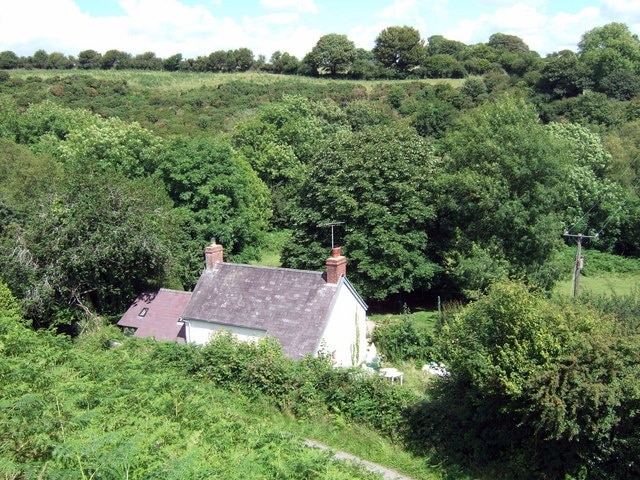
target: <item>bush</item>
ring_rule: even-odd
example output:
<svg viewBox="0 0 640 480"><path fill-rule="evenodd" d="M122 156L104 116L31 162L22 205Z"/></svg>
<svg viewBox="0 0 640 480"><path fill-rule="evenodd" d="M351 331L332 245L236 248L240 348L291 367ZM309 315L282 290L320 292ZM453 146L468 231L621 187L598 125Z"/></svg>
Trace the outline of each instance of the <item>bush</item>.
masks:
<svg viewBox="0 0 640 480"><path fill-rule="evenodd" d="M334 368L329 359L309 357L297 362L284 356L279 345L275 340L267 338L254 344L239 341L229 333L223 333L214 336L209 344L193 351L189 346L162 346L157 356L175 364L183 365L187 357L186 369L198 377L211 381L221 387L254 399L266 397L281 410L291 412L303 418L308 418L338 415L351 422L366 425L392 438L399 438L409 427L405 419L405 410L417 401L413 393L408 390L394 387L382 378L356 370ZM187 355L183 357L177 352L187 350Z"/></svg>
<svg viewBox="0 0 640 480"><path fill-rule="evenodd" d="M419 361L424 362L429 360L432 356L433 338L429 331L423 328L418 328L407 316L399 321L395 320L390 321L377 326L374 330L372 335L372 339L378 349L388 362Z"/></svg>

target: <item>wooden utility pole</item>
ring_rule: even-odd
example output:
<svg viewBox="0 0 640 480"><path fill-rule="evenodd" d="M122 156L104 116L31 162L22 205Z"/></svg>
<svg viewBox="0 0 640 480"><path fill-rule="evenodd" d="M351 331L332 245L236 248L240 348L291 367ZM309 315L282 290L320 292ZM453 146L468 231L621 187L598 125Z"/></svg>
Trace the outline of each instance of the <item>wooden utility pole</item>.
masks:
<svg viewBox="0 0 640 480"><path fill-rule="evenodd" d="M579 284L581 272L584 266L584 257L581 250L582 248L582 240L586 238L590 239L598 237L598 234L592 236L580 234L570 234L567 232L563 235L567 237L577 238L577 252L575 261L574 265L573 278L573 296L577 298L579 291Z"/></svg>

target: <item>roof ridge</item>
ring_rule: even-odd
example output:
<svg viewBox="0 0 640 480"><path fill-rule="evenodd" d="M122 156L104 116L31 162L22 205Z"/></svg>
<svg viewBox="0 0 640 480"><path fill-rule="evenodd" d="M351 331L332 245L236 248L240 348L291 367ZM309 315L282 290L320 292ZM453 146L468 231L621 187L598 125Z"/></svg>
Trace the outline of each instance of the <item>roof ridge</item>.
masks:
<svg viewBox="0 0 640 480"><path fill-rule="evenodd" d="M157 291L162 291L175 293L186 294L191 294L192 292L184 290L180 290L167 288L162 287Z"/></svg>
<svg viewBox="0 0 640 480"><path fill-rule="evenodd" d="M317 275L318 274L322 275L325 272L322 270L308 270L291 268L283 267L276 267L260 265L247 264L243 263L225 262L219 262L215 265L223 265L243 267L247 267L255 269L273 270L277 270L297 272Z"/></svg>

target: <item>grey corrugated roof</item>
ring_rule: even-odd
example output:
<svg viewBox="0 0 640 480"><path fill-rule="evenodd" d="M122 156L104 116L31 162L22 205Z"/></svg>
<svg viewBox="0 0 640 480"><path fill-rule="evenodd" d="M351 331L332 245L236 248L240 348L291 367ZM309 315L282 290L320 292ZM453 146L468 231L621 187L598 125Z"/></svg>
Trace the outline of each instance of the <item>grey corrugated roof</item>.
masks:
<svg viewBox="0 0 640 480"><path fill-rule="evenodd" d="M276 337L282 345L284 353L293 359L317 352L338 285L326 283L323 273L317 272L226 263L220 262L211 269L204 270L183 313L184 320L197 320L225 325L231 325L266 331L268 335Z"/></svg>

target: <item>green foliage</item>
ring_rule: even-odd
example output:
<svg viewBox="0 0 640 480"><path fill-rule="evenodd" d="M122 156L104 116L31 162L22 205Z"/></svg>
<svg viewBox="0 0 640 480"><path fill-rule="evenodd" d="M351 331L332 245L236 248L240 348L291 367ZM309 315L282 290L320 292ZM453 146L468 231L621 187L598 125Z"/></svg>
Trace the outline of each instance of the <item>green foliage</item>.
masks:
<svg viewBox="0 0 640 480"><path fill-rule="evenodd" d="M412 361L426 363L432 359L432 355L433 339L430 333L426 328L417 326L416 323L407 316L399 320L385 322L377 325L372 334L372 341L375 343L378 350L384 357L385 361L393 363L397 363L405 361Z"/></svg>
<svg viewBox="0 0 640 480"><path fill-rule="evenodd" d="M464 67L456 58L451 55L445 54L437 54L426 57L422 64L422 69L426 78L463 78L467 75Z"/></svg>
<svg viewBox="0 0 640 480"><path fill-rule="evenodd" d="M173 479L196 478L306 478L333 479L374 478L357 467L333 461L325 452L303 447L303 440L270 426L270 415L276 414L267 403L257 398L248 403L243 397L226 393L210 382L186 375L183 369L165 360L170 351L178 357L193 351L192 347L127 340L117 348L96 349L91 342L74 344L44 332L34 332L0 315L0 380L4 388L0 392L0 474L20 478L160 478Z"/></svg>
<svg viewBox="0 0 640 480"><path fill-rule="evenodd" d="M637 72L640 61L640 41L637 35L631 33L627 25L613 22L601 27L597 27L585 33L578 45L580 58L597 90L602 91L605 78L614 72L622 71Z"/></svg>
<svg viewBox="0 0 640 480"><path fill-rule="evenodd" d="M517 396L523 391L525 380L547 366L560 347L559 340L552 334L551 325L558 322L557 313L538 298L528 293L524 287L516 284L497 284L491 288L489 295L475 302L454 319L443 326L440 337L441 353L450 368L476 388L490 395Z"/></svg>
<svg viewBox="0 0 640 480"><path fill-rule="evenodd" d="M415 421L428 430L441 427L445 421L431 427L427 425L448 401L449 407L448 422L454 422L467 433L468 446L457 443L463 440L449 429L446 448L454 448L458 453L474 451L485 456L485 463L511 461L514 469L519 468L530 473L522 478L535 478L537 474L556 478L588 472L590 478L627 478L629 471L637 468L630 459L637 454L636 436L639 425L634 420L639 393L633 379L637 373L640 343L638 331L622 330L606 315L583 305L568 302L552 303L531 293L521 284L495 284L487 296L473 303L444 325L437 343L440 353L453 373L453 381L435 393L433 404L416 413ZM488 440L482 433L490 430L493 438L487 446L482 444ZM625 467L619 469L621 458Z"/></svg>
<svg viewBox="0 0 640 480"><path fill-rule="evenodd" d="M345 233L340 232L337 243L342 245L349 259L348 276L365 297L384 298L390 294L429 286L438 268L426 257L428 224L433 218L433 208L429 202L428 185L436 164L429 145L410 128L398 126L375 126L356 132L340 132L317 153L312 170L302 189L305 194L299 198L300 206L295 218L297 226L283 254L283 265L299 268L318 269L324 260L330 244L330 231L321 225L331 221L345 222Z"/></svg>
<svg viewBox="0 0 640 480"><path fill-rule="evenodd" d="M18 221L28 215L33 206L33 200L54 187L62 172L58 165L47 158L36 156L26 147L4 139L0 138L0 208L4 209L5 213L0 215L0 235L4 228L14 221Z"/></svg>
<svg viewBox="0 0 640 480"><path fill-rule="evenodd" d="M114 169L131 178L152 174L158 167L158 158L161 148L161 140L148 130L135 123L128 123L118 118L112 118L77 127L68 133L57 150L57 154L64 164L71 165L89 171L93 169L105 170Z"/></svg>
<svg viewBox="0 0 640 480"><path fill-rule="evenodd" d="M20 306L17 299L13 295L7 285L0 281L0 316L8 318L19 319L21 318L21 311Z"/></svg>
<svg viewBox="0 0 640 480"><path fill-rule="evenodd" d="M372 51L375 59L387 68L398 70L399 72L408 73L412 68L421 64L424 58L426 52L423 39L422 41L419 31L412 27L406 26L391 26L381 31L376 38L374 47Z"/></svg>
<svg viewBox="0 0 640 480"><path fill-rule="evenodd" d="M433 99L421 103L418 107L412 119L412 124L418 133L423 136L428 137L439 138L443 136L447 129L451 126L458 111L451 103L438 99Z"/></svg>
<svg viewBox="0 0 640 480"><path fill-rule="evenodd" d="M13 225L5 231L0 247L2 254L2 276L21 300L30 318L42 325L53 323L68 323L82 311L97 309L102 312L121 312L125 305L142 290L152 284L158 284L168 275L171 262L175 223L170 213L170 205L162 186L152 179L129 179L113 171L102 173L69 172L57 190L44 195L39 200L39 207L32 210L21 225ZM76 313L65 313L70 309Z"/></svg>
<svg viewBox="0 0 640 480"><path fill-rule="evenodd" d="M259 248L262 244L264 235L268 228L271 212L267 188L245 160L236 154L228 143L223 140L202 138L189 140L184 138L177 138L167 143L158 160L159 164L158 173L166 185L169 193L185 222L185 229L193 243L191 250L199 258L191 266L193 274L201 270L201 250L213 236L224 246L230 257L243 262L257 258Z"/></svg>
<svg viewBox="0 0 640 480"><path fill-rule="evenodd" d="M577 96L581 90L581 73L578 56L574 52L566 50L552 54L548 57L541 70L541 74L538 87L542 92L547 94L554 98L563 98Z"/></svg>
<svg viewBox="0 0 640 480"><path fill-rule="evenodd" d="M344 35L332 33L321 37L311 51L307 54L303 60L311 69L313 74L319 74L328 73L333 76L346 73L356 58L356 51L355 44Z"/></svg>
<svg viewBox="0 0 640 480"><path fill-rule="evenodd" d="M295 56L291 55L287 52L276 51L272 55L269 62L271 69L273 73L290 74L295 74L298 70L300 66L300 62Z"/></svg>
<svg viewBox="0 0 640 480"><path fill-rule="evenodd" d="M235 128L232 137L232 143L271 190L271 201L274 211L276 225L287 227L290 223L291 205L308 173L308 166L312 157L330 133L343 127L346 122L344 113L331 101L314 102L297 95L284 95L280 101L262 106L254 117L238 124Z"/></svg>
<svg viewBox="0 0 640 480"><path fill-rule="evenodd" d="M353 131L359 131L365 128L380 125L390 125L394 123L394 119L393 112L389 106L383 103L372 102L365 100L355 100L347 104L344 109L347 120Z"/></svg>
<svg viewBox="0 0 640 480"><path fill-rule="evenodd" d="M580 232L586 234L602 233L601 229L606 226L605 235L594 242L597 247L611 251L620 235L623 219L630 217L628 210L631 206L625 199L627 194L621 186L608 178L611 167L611 156L605 149L599 136L580 125L567 123L551 123L547 127L556 138L568 140L566 148L571 158L571 167L568 171L568 183L570 190L567 200L565 222L570 228L572 233Z"/></svg>
<svg viewBox="0 0 640 480"><path fill-rule="evenodd" d="M51 146L55 146L60 140L64 140L70 132L84 126L97 123L99 118L84 110L79 110L63 107L50 101L46 101L29 107L19 118L17 136L17 142L32 145L36 151L50 151Z"/></svg>
<svg viewBox="0 0 640 480"><path fill-rule="evenodd" d="M442 147L446 155L441 174L436 179L439 191L438 201L439 234L436 238L449 275L461 290L477 291L487 286L484 279L499 278L507 267L510 275L528 275L543 287L548 288L555 279L552 275L538 276L545 268L559 242L561 231L561 214L567 206L567 178L570 159L564 141L555 140L538 119L531 105L518 98L507 96L493 102L484 104L466 115L444 136ZM468 261L481 267L465 272ZM473 278L468 275L474 271L483 278ZM495 271L483 271L482 263Z"/></svg>

